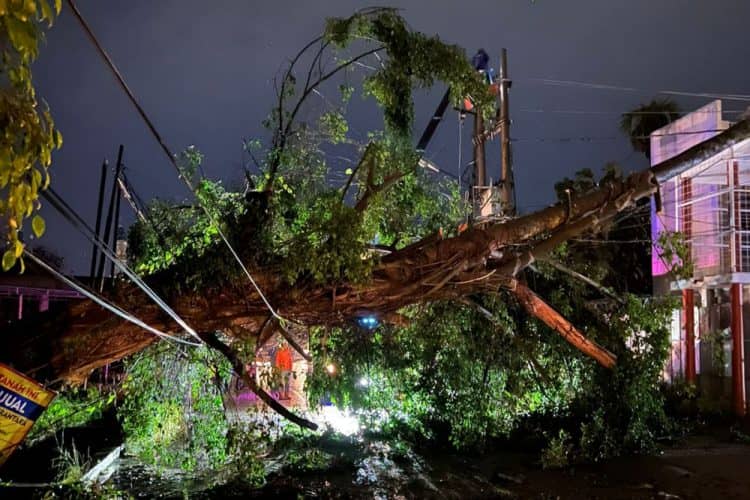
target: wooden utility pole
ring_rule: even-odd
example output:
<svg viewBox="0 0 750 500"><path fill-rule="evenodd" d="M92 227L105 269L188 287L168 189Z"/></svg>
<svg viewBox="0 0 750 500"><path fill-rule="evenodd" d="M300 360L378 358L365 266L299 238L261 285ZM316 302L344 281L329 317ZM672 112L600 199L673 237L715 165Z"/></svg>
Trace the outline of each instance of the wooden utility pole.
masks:
<svg viewBox="0 0 750 500"><path fill-rule="evenodd" d="M485 205L488 200L483 189L487 184L487 177L485 155L485 146L483 140L473 140L473 152L474 180L473 184L470 188L470 197L472 204L472 210L474 219L478 219L482 217ZM481 110L474 106L474 138L482 138L485 134L485 125ZM480 72L485 79L484 69Z"/></svg>
<svg viewBox="0 0 750 500"><path fill-rule="evenodd" d="M500 106L498 110L498 121L500 125L501 163L501 173L499 182L500 190L500 197L502 209L502 215L513 216L516 212L515 208L514 185L510 151L510 136L509 132L510 124L508 91L511 85L511 80L509 79L507 65L507 49L501 48L499 93L500 101Z"/></svg>
<svg viewBox="0 0 750 500"><path fill-rule="evenodd" d="M474 186L486 186L486 175L485 152L484 141L475 141L473 151L474 173L475 173ZM484 120L479 109L475 108L474 111L474 137L481 137L485 131Z"/></svg>

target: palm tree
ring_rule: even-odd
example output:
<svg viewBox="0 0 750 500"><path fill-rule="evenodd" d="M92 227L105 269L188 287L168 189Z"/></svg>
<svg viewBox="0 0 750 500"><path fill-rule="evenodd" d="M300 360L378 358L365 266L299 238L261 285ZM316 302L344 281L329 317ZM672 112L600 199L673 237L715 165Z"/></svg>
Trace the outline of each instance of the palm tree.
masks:
<svg viewBox="0 0 750 500"><path fill-rule="evenodd" d="M620 130L627 135L634 150L642 153L650 160L650 133L670 123L678 118L680 114L680 108L673 100L667 98L663 99L655 99L646 104L643 104L630 112L623 114L620 123Z"/></svg>

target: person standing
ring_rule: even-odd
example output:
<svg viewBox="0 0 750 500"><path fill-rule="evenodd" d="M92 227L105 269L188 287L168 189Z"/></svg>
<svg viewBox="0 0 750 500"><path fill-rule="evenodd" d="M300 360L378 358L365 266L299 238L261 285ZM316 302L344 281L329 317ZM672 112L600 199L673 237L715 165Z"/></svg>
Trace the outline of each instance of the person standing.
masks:
<svg viewBox="0 0 750 500"><path fill-rule="evenodd" d="M287 400L291 398L290 389L292 369L293 365L292 354L290 346L282 340L276 353L275 365L279 372L281 377L280 399L285 399Z"/></svg>

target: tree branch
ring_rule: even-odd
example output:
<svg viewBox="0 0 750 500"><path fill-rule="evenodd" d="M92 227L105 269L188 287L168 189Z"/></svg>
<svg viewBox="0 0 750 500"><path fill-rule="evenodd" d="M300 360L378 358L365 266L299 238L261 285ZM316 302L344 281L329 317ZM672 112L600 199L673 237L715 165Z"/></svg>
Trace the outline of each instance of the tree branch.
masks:
<svg viewBox="0 0 750 500"><path fill-rule="evenodd" d="M557 270L577 279L589 285L597 290L601 293L611 298L621 304L625 304L625 300L601 284L586 276L574 270L567 267L548 256L544 256L538 260L542 260L550 265ZM539 272L535 267L530 266L532 270Z"/></svg>
<svg viewBox="0 0 750 500"><path fill-rule="evenodd" d="M296 351L308 362L312 362L312 356L304 350L300 344L296 340L291 333L286 330L283 326L279 325L278 330L281 335L285 338L292 348Z"/></svg>
<svg viewBox="0 0 750 500"><path fill-rule="evenodd" d="M595 360L603 366L610 369L614 367L617 359L615 355L603 347L587 338L566 319L545 302L537 295L522 283L516 281L512 292L525 310L531 315L539 319L562 336L568 342L582 352Z"/></svg>
<svg viewBox="0 0 750 500"><path fill-rule="evenodd" d="M286 84L296 63L305 52L316 43L322 40L324 36L320 35L312 40L301 49L291 61L284 75L279 93L279 97L277 109L278 111L278 123L277 132L280 137L284 129L283 120L283 112L284 108L283 104L286 88Z"/></svg>
<svg viewBox="0 0 750 500"><path fill-rule="evenodd" d="M367 209L368 206L374 196L388 189L397 182L411 172L396 172L386 177L378 186L368 186L363 196L358 201L355 206L355 210L360 213Z"/></svg>
<svg viewBox="0 0 750 500"><path fill-rule="evenodd" d="M303 103L316 87L320 85L335 75L340 71L348 67L367 56L385 49L385 47L381 46L376 48L369 50L341 64L327 73L323 75L314 82L305 87L302 94L293 109L289 116L289 120L283 128L279 127L280 134L277 141L275 141L276 156L271 163L269 170L269 177L267 183L266 190L270 191L274 180L280 166L279 153L286 145L287 138L290 134L292 125ZM280 109L280 113L283 113L283 109Z"/></svg>
<svg viewBox="0 0 750 500"><path fill-rule="evenodd" d="M365 162L368 158L371 150L372 143L368 143L364 151L360 160L354 168L345 185L343 186L341 200L343 204L347 193L353 181L353 180L360 168Z"/></svg>

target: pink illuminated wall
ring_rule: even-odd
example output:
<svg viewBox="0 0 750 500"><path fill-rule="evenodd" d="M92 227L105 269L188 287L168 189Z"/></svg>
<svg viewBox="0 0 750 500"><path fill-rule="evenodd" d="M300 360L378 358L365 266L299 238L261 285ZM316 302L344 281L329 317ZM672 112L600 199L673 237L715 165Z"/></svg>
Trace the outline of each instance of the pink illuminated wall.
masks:
<svg viewBox="0 0 750 500"><path fill-rule="evenodd" d="M720 199L717 192L726 185L726 178L717 178L713 176L691 179L690 186L690 198L697 200L686 212L684 206L689 200L683 199L679 177L661 183L662 214L657 214L653 199L651 207L651 236L654 243L652 250L652 272L654 277L667 274L669 263L664 262L656 243L662 231L676 231L685 229L684 213L690 214L689 226L694 247L693 258L698 269L717 269L722 263L722 243L719 229L723 222L720 218ZM728 127L729 123L722 120L721 101L716 100L656 131L651 134L651 166L657 165L720 133Z"/></svg>
<svg viewBox="0 0 750 500"><path fill-rule="evenodd" d="M652 166L659 164L716 135L727 128L729 124L722 120L722 109L720 100L716 100L651 133L651 142L650 146Z"/></svg>

